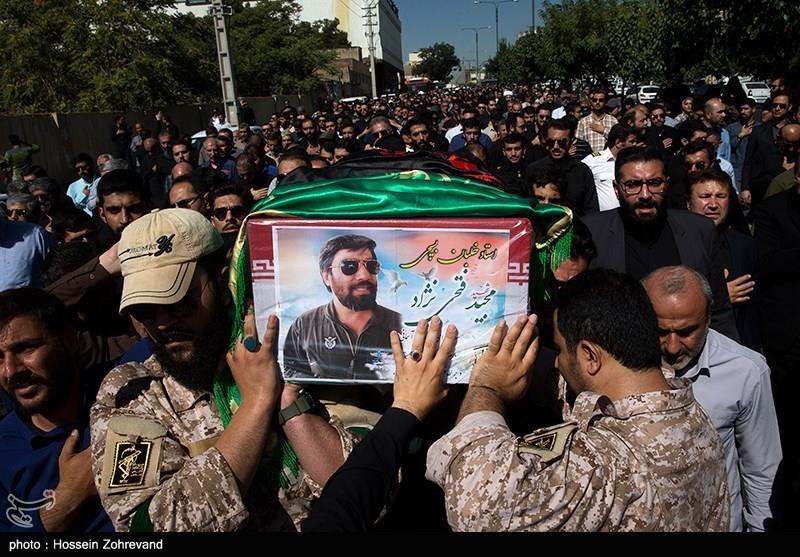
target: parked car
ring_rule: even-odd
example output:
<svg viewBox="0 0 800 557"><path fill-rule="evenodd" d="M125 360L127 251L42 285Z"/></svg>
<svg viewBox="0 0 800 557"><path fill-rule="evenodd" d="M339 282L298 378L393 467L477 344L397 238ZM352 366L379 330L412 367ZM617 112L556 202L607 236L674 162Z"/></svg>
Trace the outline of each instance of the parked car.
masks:
<svg viewBox="0 0 800 557"><path fill-rule="evenodd" d="M765 82L757 81L744 81L740 83L746 95L756 101L756 103L761 104L770 98L770 91L768 86Z"/></svg>
<svg viewBox="0 0 800 557"><path fill-rule="evenodd" d="M637 102L643 104L653 101L658 94L660 90L659 86L653 85L642 85L644 86L639 86L635 93Z"/></svg>

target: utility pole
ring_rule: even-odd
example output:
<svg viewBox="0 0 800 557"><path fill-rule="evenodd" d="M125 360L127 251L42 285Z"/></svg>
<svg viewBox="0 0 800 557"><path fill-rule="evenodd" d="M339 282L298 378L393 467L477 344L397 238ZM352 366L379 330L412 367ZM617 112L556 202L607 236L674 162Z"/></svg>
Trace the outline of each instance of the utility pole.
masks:
<svg viewBox="0 0 800 557"><path fill-rule="evenodd" d="M376 66L375 68L375 33L374 28L377 24L373 19L376 15L375 10L379 5L380 0L376 0L371 4L366 3L363 7L364 11L364 16L366 20L365 25L368 29L366 35L368 39L368 44L371 78L371 91L373 99L377 97Z"/></svg>
<svg viewBox="0 0 800 557"><path fill-rule="evenodd" d="M462 31L467 30L474 31L475 35L475 48L476 60L475 58L476 85L480 87L481 81L480 76L479 53L478 31L483 30L491 30L491 26L474 28L476 27L466 27L461 29Z"/></svg>
<svg viewBox="0 0 800 557"><path fill-rule="evenodd" d="M505 3L515 3L519 0L475 0L472 2L476 5L481 4L489 4L494 6L495 12L495 19L496 41L496 53L499 52L499 5Z"/></svg>
<svg viewBox="0 0 800 557"><path fill-rule="evenodd" d="M232 126L238 126L238 113L236 105L236 94L227 29L227 17L232 14L232 8L222 4L222 0L211 0L211 6L208 13L213 16L219 63L221 85L222 89L222 98L226 119Z"/></svg>

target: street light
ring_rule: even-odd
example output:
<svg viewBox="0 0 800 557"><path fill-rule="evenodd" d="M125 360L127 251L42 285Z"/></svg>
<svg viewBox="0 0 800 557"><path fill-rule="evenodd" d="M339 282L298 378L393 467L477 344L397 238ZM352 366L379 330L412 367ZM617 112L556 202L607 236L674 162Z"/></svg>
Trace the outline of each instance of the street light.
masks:
<svg viewBox="0 0 800 557"><path fill-rule="evenodd" d="M491 30L491 26L485 26L483 27L469 27L461 28L462 32L463 31L467 30L476 32L475 33L476 63L476 85L480 86L479 54L478 37L478 32L481 30Z"/></svg>
<svg viewBox="0 0 800 557"><path fill-rule="evenodd" d="M496 40L496 52L499 52L499 5L505 3L515 3L519 0L474 0L474 4L487 4L494 5L495 9L495 18Z"/></svg>

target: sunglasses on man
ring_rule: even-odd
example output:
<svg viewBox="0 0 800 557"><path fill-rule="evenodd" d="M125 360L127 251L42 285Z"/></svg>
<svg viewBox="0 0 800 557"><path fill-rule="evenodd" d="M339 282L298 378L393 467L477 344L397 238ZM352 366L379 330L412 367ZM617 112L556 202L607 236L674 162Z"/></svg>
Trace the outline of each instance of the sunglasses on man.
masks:
<svg viewBox="0 0 800 557"><path fill-rule="evenodd" d="M380 271L381 267L379 261L372 259L363 261L348 259L342 261L339 265L332 265L330 268L338 267L344 275L349 276L356 274L361 264L363 264L369 273L376 276Z"/></svg>
<svg viewBox="0 0 800 557"><path fill-rule="evenodd" d="M233 219L240 220L247 214L247 212L244 206L232 206L230 207L221 207L217 208L212 211L212 215L215 219L220 221L224 221L229 213L230 213Z"/></svg>

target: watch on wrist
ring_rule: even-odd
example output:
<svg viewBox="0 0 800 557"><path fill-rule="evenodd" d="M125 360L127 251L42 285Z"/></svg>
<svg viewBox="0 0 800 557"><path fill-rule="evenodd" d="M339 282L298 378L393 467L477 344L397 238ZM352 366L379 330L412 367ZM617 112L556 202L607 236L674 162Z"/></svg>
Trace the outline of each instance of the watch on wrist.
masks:
<svg viewBox="0 0 800 557"><path fill-rule="evenodd" d="M321 416L327 419L328 415L327 410L323 404L319 402L311 392L302 388L298 393L296 401L280 411L278 415L278 422L281 427L288 421L293 418L306 413L310 413Z"/></svg>

